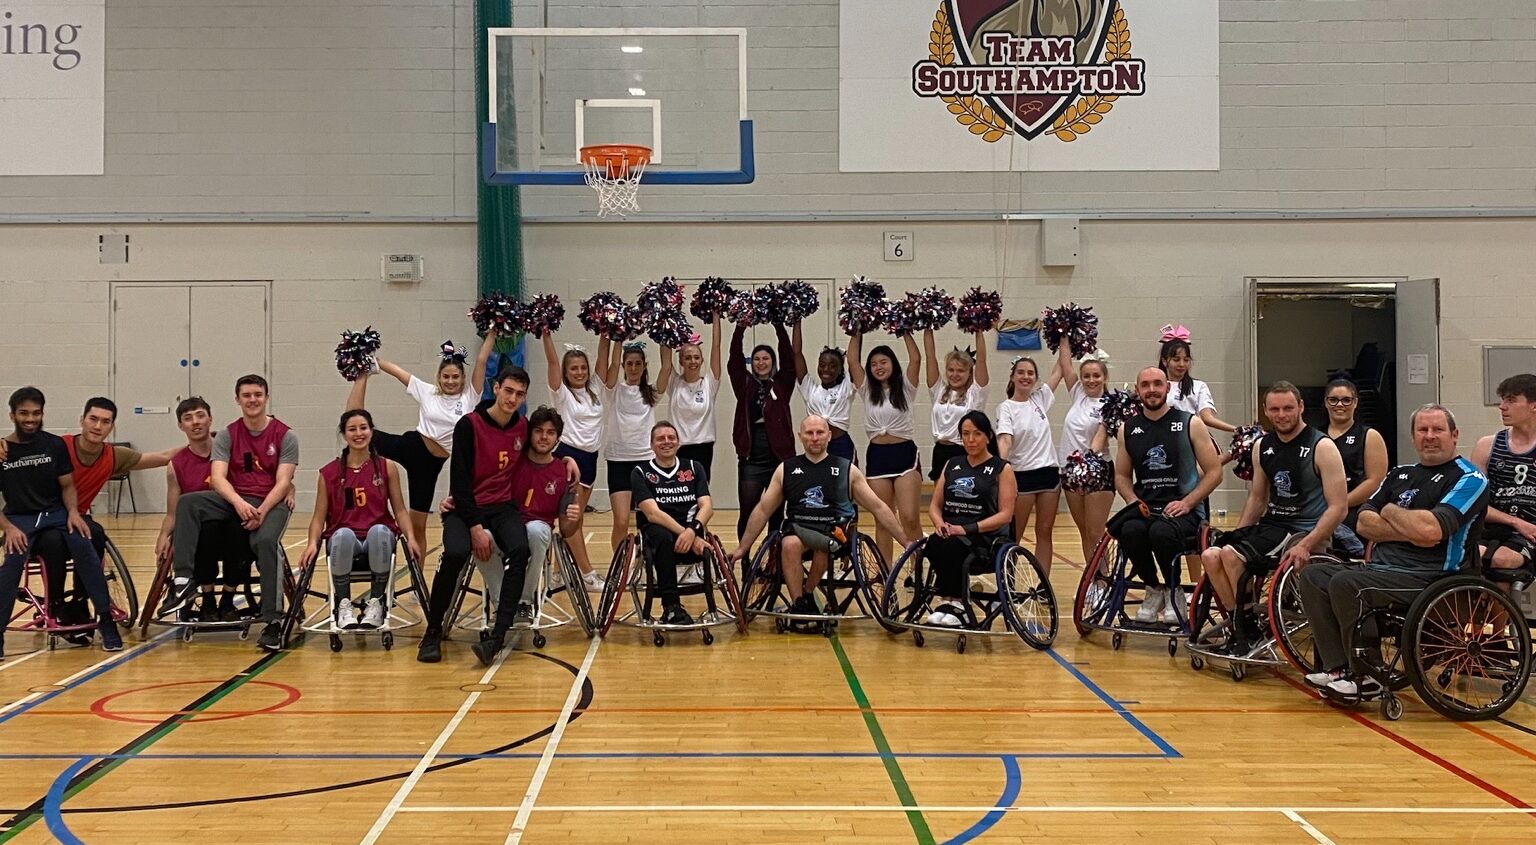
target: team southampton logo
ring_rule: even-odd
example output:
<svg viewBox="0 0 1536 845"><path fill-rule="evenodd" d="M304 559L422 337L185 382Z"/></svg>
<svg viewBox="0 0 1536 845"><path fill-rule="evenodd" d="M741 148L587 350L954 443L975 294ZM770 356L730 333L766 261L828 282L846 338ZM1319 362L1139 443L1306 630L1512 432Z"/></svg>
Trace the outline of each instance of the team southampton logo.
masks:
<svg viewBox="0 0 1536 845"><path fill-rule="evenodd" d="M802 497L801 505L807 508L814 508L818 509L826 507L825 495L822 485L809 488Z"/></svg>
<svg viewBox="0 0 1536 845"><path fill-rule="evenodd" d="M1292 481L1290 471L1283 470L1276 473L1273 480L1273 485L1276 495L1285 498L1289 498L1293 496Z"/></svg>
<svg viewBox="0 0 1536 845"><path fill-rule="evenodd" d="M555 481L551 480L545 484L545 493L548 495L555 495L557 491L557 485Z"/></svg>
<svg viewBox="0 0 1536 845"><path fill-rule="evenodd" d="M1412 488L1402 492L1397 496L1396 503L1400 508L1411 508L1413 502L1418 492L1418 488Z"/></svg>
<svg viewBox="0 0 1536 845"><path fill-rule="evenodd" d="M1105 119L1121 96L1142 96L1145 92L1145 62L1131 57L1130 28L1119 0L942 0L931 28L927 57L912 68L912 88L919 97L938 99L963 127L989 144L1011 135L1030 141L1045 133L1065 142L1075 141Z"/></svg>
<svg viewBox="0 0 1536 845"><path fill-rule="evenodd" d="M1168 461L1165 447L1161 445L1155 445L1149 449L1143 463L1145 468L1150 471L1160 471L1170 469L1172 465Z"/></svg>
<svg viewBox="0 0 1536 845"><path fill-rule="evenodd" d="M947 494L957 498L974 499L979 496L975 491L975 479L972 477L960 477L952 480L948 487Z"/></svg>

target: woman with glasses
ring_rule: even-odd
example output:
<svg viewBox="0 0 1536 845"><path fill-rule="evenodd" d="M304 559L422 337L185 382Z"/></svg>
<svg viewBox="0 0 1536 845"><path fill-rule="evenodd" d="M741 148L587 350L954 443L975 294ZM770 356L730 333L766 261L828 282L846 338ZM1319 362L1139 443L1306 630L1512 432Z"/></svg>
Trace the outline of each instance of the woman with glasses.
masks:
<svg viewBox="0 0 1536 845"><path fill-rule="evenodd" d="M1364 555L1364 543L1354 534L1360 506L1378 489L1388 473L1388 456L1385 441L1381 434L1356 420L1359 396L1357 386L1348 379L1340 378L1330 382L1325 389L1325 402L1329 420L1327 433L1337 446L1343 461L1348 489L1348 515L1335 533L1335 541L1343 551L1353 556Z"/></svg>

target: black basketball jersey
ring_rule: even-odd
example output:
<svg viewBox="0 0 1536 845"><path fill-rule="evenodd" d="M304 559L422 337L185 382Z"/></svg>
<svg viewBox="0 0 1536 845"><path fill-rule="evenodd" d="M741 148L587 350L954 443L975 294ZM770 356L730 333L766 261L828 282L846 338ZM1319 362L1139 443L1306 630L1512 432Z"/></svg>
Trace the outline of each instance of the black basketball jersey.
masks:
<svg viewBox="0 0 1536 845"><path fill-rule="evenodd" d="M1511 450L1508 429L1496 433L1487 464L1487 474L1490 485L1490 506L1512 516L1527 520L1536 519L1536 447L1523 453L1515 453Z"/></svg>
<svg viewBox="0 0 1536 845"><path fill-rule="evenodd" d="M814 462L800 454L783 461L783 482L786 519L805 527L829 533L835 526L847 524L854 518L855 510L850 493L851 461L828 454L820 462Z"/></svg>
<svg viewBox="0 0 1536 845"><path fill-rule="evenodd" d="M951 459L943 469L944 483L942 513L944 522L961 525L977 522L997 514L999 509L998 492L999 474L1009 469L1009 464L1000 458L990 456L981 464L973 467L968 456L960 455Z"/></svg>
<svg viewBox="0 0 1536 845"><path fill-rule="evenodd" d="M1332 439L1340 454L1344 469L1347 488L1353 490L1366 476L1365 455L1368 427L1356 421L1349 429Z"/></svg>
<svg viewBox="0 0 1536 845"><path fill-rule="evenodd" d="M690 459L680 459L670 469L659 467L654 460L639 464L632 470L631 483L634 503L637 509L637 524L641 526L648 524L643 512L638 511L639 504L647 500L654 500L662 511L684 526L693 521L697 513L699 498L710 495L706 475L701 465Z"/></svg>
<svg viewBox="0 0 1536 845"><path fill-rule="evenodd" d="M1259 461L1269 482L1269 501L1262 521L1300 531L1311 531L1327 507L1321 480L1315 468L1316 445L1326 437L1321 431L1303 423L1301 430L1288 443L1273 433L1266 433L1258 443Z"/></svg>
<svg viewBox="0 0 1536 845"><path fill-rule="evenodd" d="M1141 410L1122 422L1121 437L1131 461L1136 495L1152 508L1158 510L1190 493L1198 486L1200 473L1189 432L1191 414L1170 406L1166 413L1157 420L1148 419ZM1203 518L1205 510L1202 502L1197 509Z"/></svg>

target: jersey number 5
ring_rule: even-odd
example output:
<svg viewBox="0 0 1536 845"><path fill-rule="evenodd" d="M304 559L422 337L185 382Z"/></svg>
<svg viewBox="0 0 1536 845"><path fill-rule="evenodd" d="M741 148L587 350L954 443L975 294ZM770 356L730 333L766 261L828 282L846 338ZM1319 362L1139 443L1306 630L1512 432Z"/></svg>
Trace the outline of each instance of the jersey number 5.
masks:
<svg viewBox="0 0 1536 845"><path fill-rule="evenodd" d="M497 463L498 470L505 470L509 464L509 452L504 450L498 452Z"/></svg>

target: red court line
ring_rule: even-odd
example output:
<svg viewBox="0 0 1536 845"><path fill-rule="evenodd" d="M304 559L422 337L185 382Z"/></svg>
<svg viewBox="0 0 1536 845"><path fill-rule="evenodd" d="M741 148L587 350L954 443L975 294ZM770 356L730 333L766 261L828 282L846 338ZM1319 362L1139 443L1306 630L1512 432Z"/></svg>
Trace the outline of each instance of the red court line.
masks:
<svg viewBox="0 0 1536 845"><path fill-rule="evenodd" d="M1457 725L1506 749L1532 760L1536 762L1536 752L1522 747L1473 725L1458 722Z"/></svg>
<svg viewBox="0 0 1536 845"><path fill-rule="evenodd" d="M1074 568L1080 570L1084 568L1085 564L1076 562L1069 559L1056 552L1053 549L1053 558Z"/></svg>
<svg viewBox="0 0 1536 845"><path fill-rule="evenodd" d="M109 703L124 696L145 691L181 686L198 685L219 685L221 681L211 680L194 680L170 682L126 689L102 697L91 703L87 714L114 721L148 724L158 724L172 716L191 716L202 712L205 718L185 718L184 722L215 722L273 713L281 710L300 700L301 694L297 688L284 684L259 680L248 681L246 685L259 685L281 690L285 696L284 700L260 709L236 711L221 711L209 716L206 711L108 710Z"/></svg>
<svg viewBox="0 0 1536 845"><path fill-rule="evenodd" d="M1357 712L1334 707L1347 717L1436 765L1511 806L1521 809L1536 811L1533 807L1512 795L1393 731L1379 725ZM1280 673L1274 672L1282 681L1316 699L1317 695L1302 684ZM1532 817L1536 819L1536 812L1532 812Z"/></svg>

